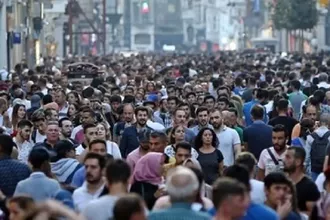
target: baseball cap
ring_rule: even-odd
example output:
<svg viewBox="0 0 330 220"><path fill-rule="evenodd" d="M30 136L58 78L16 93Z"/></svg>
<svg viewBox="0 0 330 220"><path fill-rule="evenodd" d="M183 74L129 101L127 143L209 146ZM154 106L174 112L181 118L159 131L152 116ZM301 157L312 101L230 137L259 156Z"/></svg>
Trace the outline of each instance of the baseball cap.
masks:
<svg viewBox="0 0 330 220"><path fill-rule="evenodd" d="M60 157L66 154L68 151L73 150L79 145L75 145L71 142L67 140L61 140L59 141L54 145L54 149L57 155L57 157Z"/></svg>
<svg viewBox="0 0 330 220"><path fill-rule="evenodd" d="M158 95L156 94L151 94L149 95L148 95L146 99L143 103L143 105L146 105L151 103L152 104L156 104L154 103L158 102Z"/></svg>
<svg viewBox="0 0 330 220"><path fill-rule="evenodd" d="M29 155L28 160L31 164L39 163L40 164L46 161L48 161L52 158L56 156L56 153L48 150L47 148L40 146L36 146L38 147L35 147L31 150Z"/></svg>

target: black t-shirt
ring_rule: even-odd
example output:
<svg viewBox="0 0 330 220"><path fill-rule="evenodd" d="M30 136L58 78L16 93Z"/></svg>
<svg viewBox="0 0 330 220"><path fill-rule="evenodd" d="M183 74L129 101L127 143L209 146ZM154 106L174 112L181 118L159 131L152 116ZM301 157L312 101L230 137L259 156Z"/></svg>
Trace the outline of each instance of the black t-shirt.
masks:
<svg viewBox="0 0 330 220"><path fill-rule="evenodd" d="M299 123L297 120L291 117L285 116L278 116L270 120L268 124L274 127L276 125L280 124L284 125L287 130L288 134L289 134L289 138L288 143L290 146L291 142L291 134L293 129L295 125Z"/></svg>
<svg viewBox="0 0 330 220"><path fill-rule="evenodd" d="M315 202L320 198L320 194L315 183L309 178L305 176L305 177L302 178L301 181L296 184L296 188L298 204L298 207L300 211L307 211L306 201L307 202Z"/></svg>

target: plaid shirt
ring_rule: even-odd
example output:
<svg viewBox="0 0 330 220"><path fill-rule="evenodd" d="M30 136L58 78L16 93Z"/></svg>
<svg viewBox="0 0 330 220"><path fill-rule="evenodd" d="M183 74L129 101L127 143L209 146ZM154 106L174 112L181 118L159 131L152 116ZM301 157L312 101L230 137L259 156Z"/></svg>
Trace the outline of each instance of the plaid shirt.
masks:
<svg viewBox="0 0 330 220"><path fill-rule="evenodd" d="M172 121L171 114L168 112L163 112L157 111L153 114L156 116L157 116L162 119L163 123L164 123L164 127L167 128L171 127Z"/></svg>

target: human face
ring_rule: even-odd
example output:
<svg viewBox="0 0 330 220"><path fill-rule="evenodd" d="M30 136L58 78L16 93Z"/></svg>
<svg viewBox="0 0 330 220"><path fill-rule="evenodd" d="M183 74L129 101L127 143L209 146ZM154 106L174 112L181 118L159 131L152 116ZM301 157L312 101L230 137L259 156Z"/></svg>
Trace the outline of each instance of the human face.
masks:
<svg viewBox="0 0 330 220"><path fill-rule="evenodd" d="M134 114L134 108L133 110L132 106L128 105L124 107L123 112L125 122L129 123L133 120Z"/></svg>
<svg viewBox="0 0 330 220"><path fill-rule="evenodd" d="M285 149L286 147L286 141L287 141L285 136L285 132L273 132L272 135L272 140L274 148L277 151L281 151Z"/></svg>
<svg viewBox="0 0 330 220"><path fill-rule="evenodd" d="M229 197L228 206L229 209L228 210L230 213L230 217L233 219L238 219L244 216L248 207L250 203L250 199L248 193L243 194L245 195L234 195ZM235 209L231 208L234 207L235 207Z"/></svg>
<svg viewBox="0 0 330 220"><path fill-rule="evenodd" d="M189 158L191 158L191 152L187 150L182 148L178 148L175 154L176 165L182 165L185 160Z"/></svg>
<svg viewBox="0 0 330 220"><path fill-rule="evenodd" d="M22 107L19 107L17 114L17 115L19 119L23 119L24 118L26 114L25 107L21 106Z"/></svg>
<svg viewBox="0 0 330 220"><path fill-rule="evenodd" d="M97 128L97 137L104 140L106 139L106 131L105 127L101 124L98 124L96 128Z"/></svg>
<svg viewBox="0 0 330 220"><path fill-rule="evenodd" d="M118 102L113 102L109 105L111 105L111 109L115 112L117 112L118 108L120 105L120 103Z"/></svg>
<svg viewBox="0 0 330 220"><path fill-rule="evenodd" d="M134 93L134 90L130 89L126 89L125 91L125 95L132 95L133 97Z"/></svg>
<svg viewBox="0 0 330 220"><path fill-rule="evenodd" d="M160 153L164 152L164 150L166 146L166 141L164 144L159 137L150 137L149 142L149 146L151 151L154 152L162 152Z"/></svg>
<svg viewBox="0 0 330 220"><path fill-rule="evenodd" d="M150 143L148 142L143 141L145 142L140 142L140 148L145 151L149 151L150 149Z"/></svg>
<svg viewBox="0 0 330 220"><path fill-rule="evenodd" d="M213 129L218 129L222 126L223 122L222 114L218 111L216 111L210 114L210 121L211 125L215 128Z"/></svg>
<svg viewBox="0 0 330 220"><path fill-rule="evenodd" d="M164 111L168 111L168 104L167 100L163 100L161 105L161 109Z"/></svg>
<svg viewBox="0 0 330 220"><path fill-rule="evenodd" d="M213 136L211 131L209 130L205 130L202 136L202 140L205 145L209 145L212 144Z"/></svg>
<svg viewBox="0 0 330 220"><path fill-rule="evenodd" d="M27 126L23 127L25 128L19 129L19 133L20 135L23 139L24 140L29 140L31 132L31 127Z"/></svg>
<svg viewBox="0 0 330 220"><path fill-rule="evenodd" d="M197 119L200 126L206 126L208 124L209 120L209 115L207 111L201 111L203 112L199 112L197 116Z"/></svg>
<svg viewBox="0 0 330 220"><path fill-rule="evenodd" d="M93 184L97 183L101 180L102 176L102 170L97 159L87 159L84 164L86 172L86 181L91 184Z"/></svg>
<svg viewBox="0 0 330 220"><path fill-rule="evenodd" d="M170 112L174 111L174 110L176 107L176 101L174 100L169 100L168 102L167 100L168 106L168 108Z"/></svg>
<svg viewBox="0 0 330 220"><path fill-rule="evenodd" d="M191 94L192 95L189 95L187 100L189 104L191 104L195 102L196 102L196 96Z"/></svg>
<svg viewBox="0 0 330 220"><path fill-rule="evenodd" d="M179 142L184 141L185 137L185 131L184 127L181 126L177 127L177 128L174 133L173 136L176 142Z"/></svg>
<svg viewBox="0 0 330 220"><path fill-rule="evenodd" d="M51 113L51 115L49 119L47 120L52 121L58 121L58 114L56 110L52 110Z"/></svg>
<svg viewBox="0 0 330 220"><path fill-rule="evenodd" d="M98 144L92 144L94 145L90 146L90 152L96 153L101 155L104 156L107 154L107 150L105 145L101 143L96 143Z"/></svg>
<svg viewBox="0 0 330 220"><path fill-rule="evenodd" d="M265 190L266 193L267 203L273 207L277 207L279 205L277 204L282 204L285 200L287 189L288 191L288 186L285 184L274 184L270 186L270 188Z"/></svg>
<svg viewBox="0 0 330 220"><path fill-rule="evenodd" d="M71 116L75 115L77 110L74 105L71 104L69 107L68 112L70 116Z"/></svg>
<svg viewBox="0 0 330 220"><path fill-rule="evenodd" d="M313 122L315 122L317 118L317 110L315 106L308 106L306 110L306 117L313 120Z"/></svg>
<svg viewBox="0 0 330 220"><path fill-rule="evenodd" d="M87 143L89 143L94 140L97 139L97 128L95 127L91 127L87 129L86 132L85 136Z"/></svg>
<svg viewBox="0 0 330 220"><path fill-rule="evenodd" d="M173 88L167 90L168 96L175 96L175 89L171 89Z"/></svg>
<svg viewBox="0 0 330 220"><path fill-rule="evenodd" d="M214 108L215 103L213 99L210 98L210 99L205 100L205 105L209 110L210 108L210 110Z"/></svg>
<svg viewBox="0 0 330 220"><path fill-rule="evenodd" d="M148 113L145 111L138 111L136 116L137 122L141 127L144 127L146 125L148 118Z"/></svg>
<svg viewBox="0 0 330 220"><path fill-rule="evenodd" d="M81 120L82 124L85 124L94 123L94 120L90 112L82 112L81 116Z"/></svg>
<svg viewBox="0 0 330 220"><path fill-rule="evenodd" d="M227 110L227 104L224 102L218 102L218 106L221 111L225 110L226 108Z"/></svg>
<svg viewBox="0 0 330 220"><path fill-rule="evenodd" d="M14 202L10 202L7 207L10 214L9 216L9 220L16 220L23 219L24 214L25 216L25 211L20 208L18 204Z"/></svg>
<svg viewBox="0 0 330 220"><path fill-rule="evenodd" d="M59 91L55 93L55 102L59 104L63 104L66 100L66 98L64 94L60 91Z"/></svg>
<svg viewBox="0 0 330 220"><path fill-rule="evenodd" d="M90 106L91 103L89 99L83 99L81 102L82 105Z"/></svg>
<svg viewBox="0 0 330 220"><path fill-rule="evenodd" d="M64 137L70 137L73 129L73 125L71 121L70 120L66 120L62 122L61 132Z"/></svg>
<svg viewBox="0 0 330 220"><path fill-rule="evenodd" d="M40 132L38 133L44 134L46 132L47 126L45 120L38 120L40 121L36 121L34 124L35 128L38 128L36 129Z"/></svg>
<svg viewBox="0 0 330 220"><path fill-rule="evenodd" d="M53 142L58 140L59 138L59 129L58 125L48 125L47 127L46 134L47 140L51 141Z"/></svg>
<svg viewBox="0 0 330 220"><path fill-rule="evenodd" d="M233 112L228 112L229 123L231 126L235 126L237 123L237 117L235 113Z"/></svg>
<svg viewBox="0 0 330 220"><path fill-rule="evenodd" d="M181 110L177 110L174 118L174 121L176 125L185 125L186 123L186 115L185 111Z"/></svg>
<svg viewBox="0 0 330 220"><path fill-rule="evenodd" d="M287 150L285 155L284 162L284 171L289 172L287 173L291 173L295 172L296 169L298 165L296 160L295 158L295 154L294 150Z"/></svg>

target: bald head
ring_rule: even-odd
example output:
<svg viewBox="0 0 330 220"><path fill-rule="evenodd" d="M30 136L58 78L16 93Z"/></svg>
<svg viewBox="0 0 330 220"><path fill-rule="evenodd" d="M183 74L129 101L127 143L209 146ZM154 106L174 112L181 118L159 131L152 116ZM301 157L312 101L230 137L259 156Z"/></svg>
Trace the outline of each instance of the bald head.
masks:
<svg viewBox="0 0 330 220"><path fill-rule="evenodd" d="M170 197L172 203L177 202L183 202L190 203L194 202L195 199L198 192L199 186L198 180L195 174L189 169L181 166L176 168L167 176L167 181L166 185L167 187L167 191Z"/></svg>
<svg viewBox="0 0 330 220"><path fill-rule="evenodd" d="M328 113L324 113L320 115L320 122L321 126L324 126L329 127L330 125L330 114Z"/></svg>

